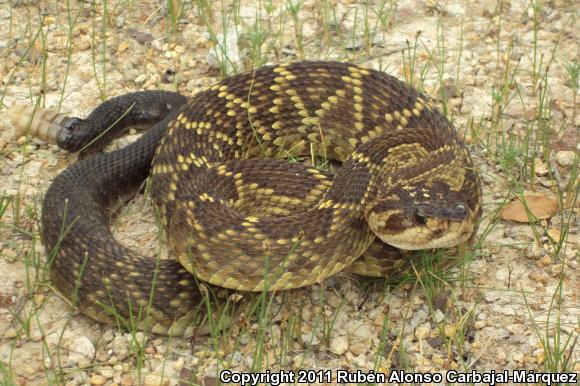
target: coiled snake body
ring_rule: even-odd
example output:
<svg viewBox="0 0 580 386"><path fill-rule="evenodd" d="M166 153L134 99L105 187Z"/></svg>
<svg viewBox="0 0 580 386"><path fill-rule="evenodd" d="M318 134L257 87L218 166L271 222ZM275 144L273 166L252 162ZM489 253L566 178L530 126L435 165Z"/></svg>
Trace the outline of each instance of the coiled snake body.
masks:
<svg viewBox="0 0 580 386"><path fill-rule="evenodd" d="M42 238L52 256L51 275L58 290L73 300L80 310L99 320L110 320L113 312L124 317L148 310L138 326L161 333L179 334L185 331L201 298L194 277L227 288L254 291L294 288L317 282L349 266L359 273L368 273L396 248L404 250L446 248L467 241L480 214L480 188L468 151L449 122L421 94L387 74L346 63L326 62L300 62L262 68L230 77L187 100L177 93L147 92L124 95L104 103L86 119L70 118L46 135L68 150L79 150L109 126L114 126L107 135L90 144L96 149L130 124L153 123L153 127L134 143L118 151L91 156L70 167L54 179L45 197L42 218ZM152 195L168 237L171 252L180 262L140 256L116 242L109 229L108 211L119 198L137 190L150 174ZM343 162L335 176L287 159L308 155Z"/></svg>

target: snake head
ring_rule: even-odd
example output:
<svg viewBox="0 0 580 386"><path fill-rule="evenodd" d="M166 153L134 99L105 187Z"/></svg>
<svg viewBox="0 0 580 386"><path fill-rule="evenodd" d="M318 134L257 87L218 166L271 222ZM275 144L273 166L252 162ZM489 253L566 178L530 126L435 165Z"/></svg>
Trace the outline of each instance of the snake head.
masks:
<svg viewBox="0 0 580 386"><path fill-rule="evenodd" d="M415 187L408 187L392 190L387 195L377 198L368 208L366 212L367 221L372 231L384 242L401 249L409 250L445 248L452 247L465 241L469 238L474 229L475 216L461 193L450 191L445 184L436 183L429 186L425 183Z"/></svg>
<svg viewBox="0 0 580 386"><path fill-rule="evenodd" d="M76 151L80 149L79 140L79 129L83 121L82 119L75 117L69 117L62 123L58 132L56 136L58 146L62 149L69 151Z"/></svg>

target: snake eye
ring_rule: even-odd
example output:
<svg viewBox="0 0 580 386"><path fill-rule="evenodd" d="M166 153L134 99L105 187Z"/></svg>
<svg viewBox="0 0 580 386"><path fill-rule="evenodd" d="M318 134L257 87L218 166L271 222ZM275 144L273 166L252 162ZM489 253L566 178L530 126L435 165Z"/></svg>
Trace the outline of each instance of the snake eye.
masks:
<svg viewBox="0 0 580 386"><path fill-rule="evenodd" d="M414 220L416 224L422 225L426 224L427 220L426 216L421 212L418 210L417 209L414 213Z"/></svg>

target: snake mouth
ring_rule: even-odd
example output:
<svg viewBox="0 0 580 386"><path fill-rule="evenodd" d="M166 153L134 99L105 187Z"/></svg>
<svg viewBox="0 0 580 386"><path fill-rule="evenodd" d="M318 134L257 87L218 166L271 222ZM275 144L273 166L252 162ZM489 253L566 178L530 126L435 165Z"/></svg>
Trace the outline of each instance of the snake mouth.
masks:
<svg viewBox="0 0 580 386"><path fill-rule="evenodd" d="M470 210L468 214L462 221L456 221L448 219L432 218L428 217L424 219L424 222L418 223L412 217L401 212L371 212L367 214L367 221L373 233L384 242L397 248L407 250L414 250L448 248L455 246L468 240L474 230L473 217Z"/></svg>

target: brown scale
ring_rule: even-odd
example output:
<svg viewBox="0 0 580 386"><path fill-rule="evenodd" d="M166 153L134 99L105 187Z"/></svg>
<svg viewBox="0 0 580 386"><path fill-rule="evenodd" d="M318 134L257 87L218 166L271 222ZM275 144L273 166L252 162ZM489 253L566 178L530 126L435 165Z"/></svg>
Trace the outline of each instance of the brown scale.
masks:
<svg viewBox="0 0 580 386"><path fill-rule="evenodd" d="M70 297L83 263L82 256L90 257L78 293L80 310L100 320L110 319L95 303L110 304L125 318L147 303L155 274L157 295L151 299L151 313L139 326L159 332L180 334L193 319L193 304L201 298L191 277L173 260L156 263L119 245L110 233L104 211L130 188L137 189L151 169L152 195L165 226L172 254L199 279L228 288L258 291L299 287L320 281L351 265L357 273L386 274L409 264L409 255L398 250L446 248L465 242L474 229L481 213L479 182L466 148L449 122L421 94L391 76L346 63L326 62L302 62L267 67L231 77L183 102L178 95L169 105L165 94L154 98L147 92L121 100L130 106L134 100L147 107L149 97L160 100L160 121L137 142L120 151L88 159L59 176L48 191L43 209L43 240L49 249L61 246L52 268L53 279L61 292ZM299 164L288 164L284 158L315 155L343 162L334 177ZM58 231L71 220L62 218L68 202L76 221L62 242ZM177 103L179 111L165 107ZM148 121L148 117L137 116L136 120Z"/></svg>
<svg viewBox="0 0 580 386"><path fill-rule="evenodd" d="M434 164L418 162L420 157L410 158L414 165L398 170L401 160L393 160L394 166L388 168L389 150L408 143L430 154L447 143L451 149L431 158L436 165L449 165L464 153L455 151L460 145L455 133L441 116L425 105L425 98L406 86L381 73L341 64L310 63L264 68L225 80L205 93L198 94L170 127L154 163L176 164L180 149L187 149L200 162L174 174L154 174L153 185L157 188L158 206L164 207L170 232L177 233L188 229L187 222L193 219L202 231L183 236L189 247L176 246L174 251L185 266L203 280L235 289L262 290L264 285L277 289L306 285L324 278L320 272L333 273L349 264L365 250L375 237L363 222L365 211L361 204L375 199L379 191L388 189L387 182L394 186L408 182L408 174L424 175L427 180L437 179L438 173L426 174ZM227 165L232 158L270 156L281 153L281 147L291 148L298 143L315 144L315 150L341 161L360 143L368 143L363 152L370 159L347 162L324 196L312 195L310 208L291 206L288 200L301 196L291 190L282 195L285 180L290 181L292 173L281 160L278 180L264 178L261 161L249 160L237 166L226 167L227 174L216 172L220 165ZM267 255L272 266L284 268L257 282L255 262ZM231 247L240 253L230 264L216 264L220 256L228 255ZM173 211L173 203L187 200L194 203L191 208ZM361 242L341 244L339 239L352 239ZM320 199L332 203L327 207L318 207ZM303 185L301 199L307 196L308 186ZM247 217L256 217L256 222L248 225ZM202 129L186 129L189 124ZM300 151L309 151L312 147L304 146ZM420 130L409 130L419 126L426 126ZM378 165L373 175L371 165ZM216 113L219 117L219 127L215 121ZM247 243L243 240L262 240Z"/></svg>

